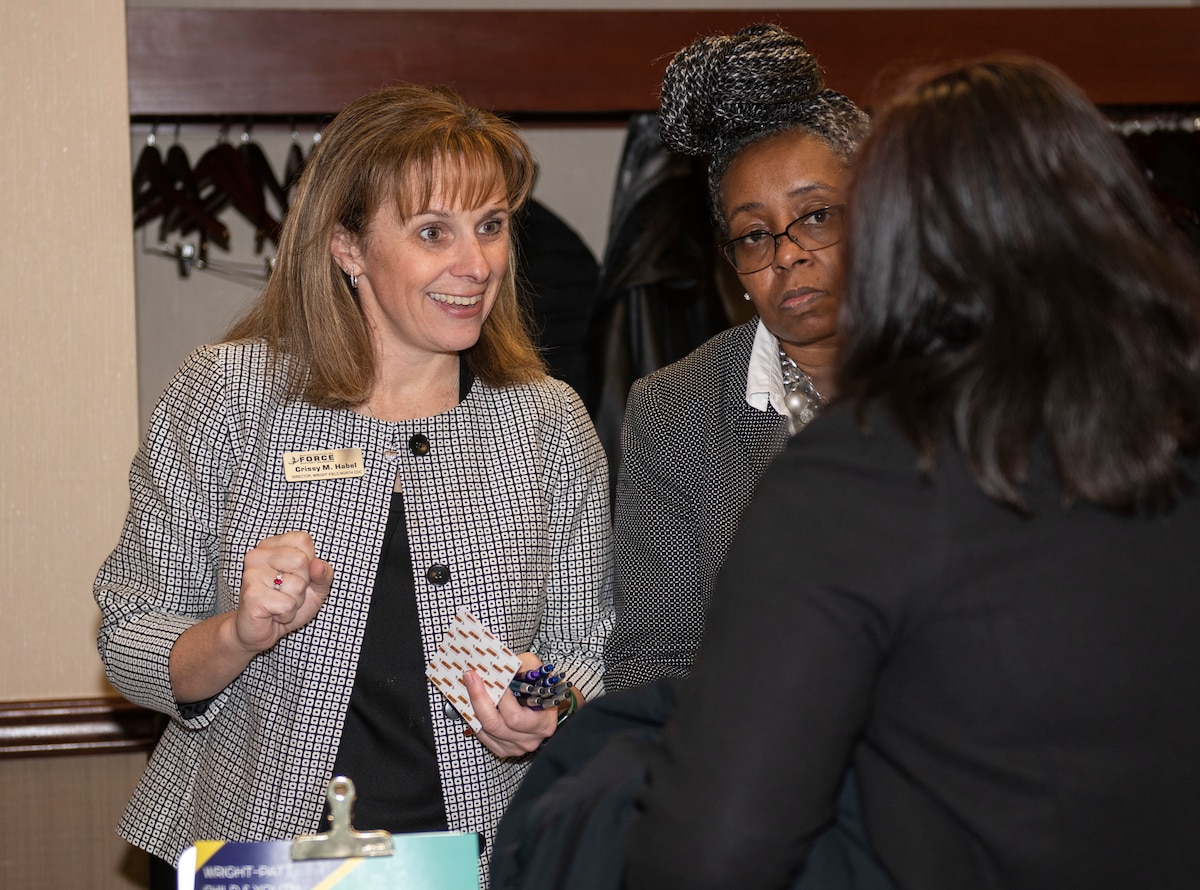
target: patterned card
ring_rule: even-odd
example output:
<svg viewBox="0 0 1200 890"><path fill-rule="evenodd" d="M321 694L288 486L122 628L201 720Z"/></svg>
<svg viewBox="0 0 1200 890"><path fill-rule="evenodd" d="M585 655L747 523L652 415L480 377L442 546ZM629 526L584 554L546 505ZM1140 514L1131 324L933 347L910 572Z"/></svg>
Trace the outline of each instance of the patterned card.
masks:
<svg viewBox="0 0 1200 890"><path fill-rule="evenodd" d="M428 663L426 674L454 706L473 729L477 732L483 727L473 710L462 675L466 670L474 670L481 678L494 703L498 701L521 666L521 660L474 616L465 608L460 608L438 647L437 655Z"/></svg>

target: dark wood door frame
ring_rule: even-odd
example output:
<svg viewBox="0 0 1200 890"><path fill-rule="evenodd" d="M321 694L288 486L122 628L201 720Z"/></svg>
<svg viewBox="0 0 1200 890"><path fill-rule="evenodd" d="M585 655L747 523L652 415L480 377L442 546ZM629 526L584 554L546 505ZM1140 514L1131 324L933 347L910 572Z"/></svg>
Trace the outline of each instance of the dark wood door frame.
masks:
<svg viewBox="0 0 1200 890"><path fill-rule="evenodd" d="M1100 105L1200 104L1200 8L939 9L909 10L507 11L183 9L145 7L127 11L131 115L138 117L321 115L378 86L400 80L453 84L472 103L519 116L605 118L656 108L660 76L673 52L701 34L731 31L755 21L776 21L802 37L822 61L829 85L870 106L877 82L912 64L1003 51L1018 51L1040 56L1064 69Z"/></svg>

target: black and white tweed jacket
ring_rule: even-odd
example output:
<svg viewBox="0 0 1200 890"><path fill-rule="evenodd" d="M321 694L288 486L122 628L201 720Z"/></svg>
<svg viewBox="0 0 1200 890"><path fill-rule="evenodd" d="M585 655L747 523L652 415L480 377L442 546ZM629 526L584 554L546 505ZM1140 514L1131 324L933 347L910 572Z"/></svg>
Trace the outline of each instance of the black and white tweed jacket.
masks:
<svg viewBox="0 0 1200 890"><path fill-rule="evenodd" d="M135 703L173 715L118 828L131 843L171 862L195 839L249 840L283 838L317 829L353 683L395 478L401 477L424 647L430 658L457 608L466 606L517 652L531 649L560 668L589 698L601 694L601 650L611 627L611 540L606 459L586 411L573 391L559 380L494 390L477 381L457 408L428 419L391 423L280 398L278 382L267 379L267 348L256 342L199 348L183 365L158 404L130 472L131 506L118 544L99 572L94 592L102 613L98 648L113 686ZM181 719L171 691L167 660L176 637L194 622L237 605L243 554L264 537L296 529L307 530L336 573L330 598L313 621L261 655L195 719ZM488 841L528 762L498 759L445 712L441 694L427 684L450 828L481 832ZM360 478L284 481L283 453L360 447L366 473Z"/></svg>
<svg viewBox="0 0 1200 890"><path fill-rule="evenodd" d="M703 633L704 617L720 569L756 483L788 441L787 421L779 413L758 411L745 401L748 367L758 323L756 319L720 333L683 358L635 382L630 391L622 428L622 454L616 489L614 523L617 560L617 622L605 651L605 686L610 690L626 688L663 677L683 677L689 673Z"/></svg>

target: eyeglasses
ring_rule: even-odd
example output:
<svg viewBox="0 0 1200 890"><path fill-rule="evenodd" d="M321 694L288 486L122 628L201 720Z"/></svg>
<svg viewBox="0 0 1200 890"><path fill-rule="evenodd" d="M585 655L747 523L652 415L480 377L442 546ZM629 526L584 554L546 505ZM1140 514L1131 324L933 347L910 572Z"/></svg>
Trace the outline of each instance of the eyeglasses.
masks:
<svg viewBox="0 0 1200 890"><path fill-rule="evenodd" d="M839 204L819 208L803 215L792 221L783 232L775 234L762 230L757 230L719 245L722 253L739 274L750 274L766 268L773 262L781 238L785 235L796 245L805 251L816 251L837 243L843 237L844 211L845 205Z"/></svg>

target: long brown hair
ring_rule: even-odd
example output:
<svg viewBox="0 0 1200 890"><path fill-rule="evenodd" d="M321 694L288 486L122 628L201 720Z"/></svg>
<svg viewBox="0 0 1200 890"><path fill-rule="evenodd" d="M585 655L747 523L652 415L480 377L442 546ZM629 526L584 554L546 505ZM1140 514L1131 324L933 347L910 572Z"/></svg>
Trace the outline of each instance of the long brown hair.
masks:
<svg viewBox="0 0 1200 890"><path fill-rule="evenodd" d="M357 295L331 255L331 240L338 225L354 236L362 236L384 201L393 200L402 219L425 210L436 186L450 199L469 205L501 189L513 215L524 205L532 189L535 167L530 151L513 126L491 113L468 105L452 89L405 84L377 90L348 104L325 129L305 167L282 229L275 266L260 299L226 334L228 340L262 339L271 347L274 365L286 374L288 395L325 408L348 408L365 401L375 380L376 360ZM544 364L529 333L526 311L518 297L511 244L509 270L477 343L463 354L469 368L483 382L497 386L531 382L545 374Z"/></svg>

